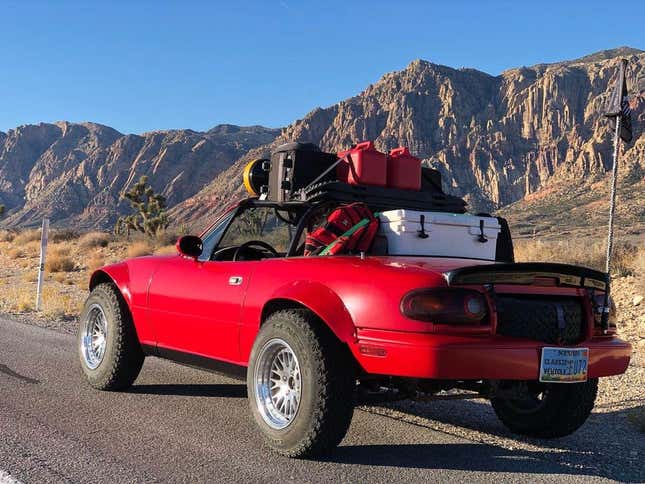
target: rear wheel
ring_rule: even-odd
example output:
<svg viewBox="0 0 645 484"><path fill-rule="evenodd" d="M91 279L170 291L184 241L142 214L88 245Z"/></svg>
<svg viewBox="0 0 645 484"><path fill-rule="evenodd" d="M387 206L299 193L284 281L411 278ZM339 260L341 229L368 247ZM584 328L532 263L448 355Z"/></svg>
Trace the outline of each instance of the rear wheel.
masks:
<svg viewBox="0 0 645 484"><path fill-rule="evenodd" d="M112 284L104 283L95 287L90 294L81 313L78 340L79 357L83 374L92 387L102 390L120 390L131 386L139 374L144 358L129 311L119 292Z"/></svg>
<svg viewBox="0 0 645 484"><path fill-rule="evenodd" d="M528 436L542 438L553 438L566 436L577 430L587 419L593 408L597 393L598 379L591 379L584 383L566 384L543 383L535 381L503 381L498 384L491 402L494 410L499 418L511 431Z"/></svg>
<svg viewBox="0 0 645 484"><path fill-rule="evenodd" d="M347 350L320 320L305 310L278 311L268 318L258 334L251 354L247 376L247 385L250 407L255 420L268 446L280 453L292 457L306 457L325 454L337 446L346 434L353 414L355 383L353 364Z"/></svg>

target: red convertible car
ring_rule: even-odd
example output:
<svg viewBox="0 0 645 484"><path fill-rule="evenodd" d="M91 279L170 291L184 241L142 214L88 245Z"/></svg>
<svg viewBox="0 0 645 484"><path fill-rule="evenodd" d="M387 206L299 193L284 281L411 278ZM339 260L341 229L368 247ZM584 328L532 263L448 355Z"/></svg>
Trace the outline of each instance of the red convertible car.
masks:
<svg viewBox="0 0 645 484"><path fill-rule="evenodd" d="M250 409L269 447L291 457L322 455L339 444L349 427L357 397L385 394L403 397L436 393L453 388L474 390L490 400L500 420L514 432L545 438L569 435L586 421L596 398L598 378L623 373L629 364L630 346L616 337L614 324L601 329L598 311L606 288L604 273L576 266L542 263L509 263L462 258L386 254L375 249L354 254L305 256L305 235L330 212L323 203L267 201L251 197L228 211L200 236L183 236L177 243L178 255L140 257L104 267L93 273L89 285L91 292L81 315L78 342L80 361L85 377L93 387L103 390L123 390L134 383L146 356L155 356L209 369L246 375Z"/></svg>

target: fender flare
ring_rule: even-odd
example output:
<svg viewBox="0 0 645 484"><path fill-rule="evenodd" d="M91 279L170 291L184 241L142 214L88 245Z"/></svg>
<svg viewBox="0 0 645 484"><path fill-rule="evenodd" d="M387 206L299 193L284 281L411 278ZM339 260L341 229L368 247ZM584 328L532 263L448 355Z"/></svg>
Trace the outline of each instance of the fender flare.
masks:
<svg viewBox="0 0 645 484"><path fill-rule="evenodd" d="M276 290L262 308L262 322L269 306L277 301L291 301L305 307L313 312L329 327L339 340L349 345L356 341L356 328L349 312L339 296L328 287L321 283L310 281L296 281L283 286Z"/></svg>
<svg viewBox="0 0 645 484"><path fill-rule="evenodd" d="M89 289L90 291L99 284L106 282L110 282L116 285L126 302L128 307L132 308L132 295L129 284L130 280L129 269L126 263L120 263L108 266L107 266L97 270L90 276Z"/></svg>

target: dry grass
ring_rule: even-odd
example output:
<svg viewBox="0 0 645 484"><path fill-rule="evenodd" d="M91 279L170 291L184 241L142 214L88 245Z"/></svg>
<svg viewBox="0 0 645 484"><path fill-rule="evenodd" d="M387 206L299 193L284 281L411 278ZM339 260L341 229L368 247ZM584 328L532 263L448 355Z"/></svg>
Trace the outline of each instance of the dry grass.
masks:
<svg viewBox="0 0 645 484"><path fill-rule="evenodd" d="M23 245L23 248L26 252L26 256L29 257L38 257L40 253L40 242L41 241L37 240L36 241L32 241L28 242ZM15 242L14 245L16 245Z"/></svg>
<svg viewBox="0 0 645 484"><path fill-rule="evenodd" d="M61 292L58 288L50 286L45 286L43 289L42 312L47 317L57 319L69 319L77 316L81 309L81 303L68 294Z"/></svg>
<svg viewBox="0 0 645 484"><path fill-rule="evenodd" d="M553 240L521 239L514 241L516 261L521 262L525 261L558 262L586 266L597 270L604 271L606 252L606 244L598 242L591 242L587 239ZM615 247L612 260L613 274L618 276L633 275L642 275L645 271L644 263L645 257L645 249L626 242L619 242Z"/></svg>
<svg viewBox="0 0 645 484"><path fill-rule="evenodd" d="M162 246L167 246L174 245L179 237L175 232L171 232L166 230L163 230L158 233L155 238L155 245Z"/></svg>
<svg viewBox="0 0 645 484"><path fill-rule="evenodd" d="M67 281L67 274L63 273L56 273L53 275L53 279L57 282L62 283L66 283Z"/></svg>
<svg viewBox="0 0 645 484"><path fill-rule="evenodd" d="M153 246L148 241L143 240L132 242L127 248L127 257L131 258L134 257L138 257L152 254L154 250Z"/></svg>
<svg viewBox="0 0 645 484"><path fill-rule="evenodd" d="M17 234L14 231L8 230L0 230L0 242L12 242Z"/></svg>
<svg viewBox="0 0 645 484"><path fill-rule="evenodd" d="M154 251L154 255L172 255L177 253L177 249L176 249L175 245L168 245L161 247L158 248Z"/></svg>
<svg viewBox="0 0 645 484"><path fill-rule="evenodd" d="M30 283L33 283L37 282L38 278L38 273L37 269L33 269L35 270L28 271L22 274L21 277L22 281Z"/></svg>
<svg viewBox="0 0 645 484"><path fill-rule="evenodd" d="M67 289L64 289L54 283L46 283L43 288L42 303L42 313L46 318L55 319L69 319L77 316L81 308L82 301ZM14 313L24 313L35 311L36 289L36 284L8 284L0 283L0 311Z"/></svg>
<svg viewBox="0 0 645 484"><path fill-rule="evenodd" d="M640 294L645 294L645 248L641 247L638 252L633 261L634 270L637 280L637 289L642 293Z"/></svg>
<svg viewBox="0 0 645 484"><path fill-rule="evenodd" d="M17 233L13 240L13 244L16 245L21 246L34 241L39 241L41 238L41 234L40 229L27 229Z"/></svg>
<svg viewBox="0 0 645 484"><path fill-rule="evenodd" d="M59 252L58 250L53 250L48 256L46 260L46 270L51 273L64 272L70 272L74 270L76 265L73 259L68 255L63 252Z"/></svg>
<svg viewBox="0 0 645 484"><path fill-rule="evenodd" d="M110 235L104 232L89 232L84 235L79 239L78 244L81 249L87 249L101 247L107 247L111 239Z"/></svg>
<svg viewBox="0 0 645 484"><path fill-rule="evenodd" d="M60 244L60 243L53 246L52 247L52 252L54 252L59 255L64 256L69 256L71 251L71 246L67 244Z"/></svg>
<svg viewBox="0 0 645 484"><path fill-rule="evenodd" d="M93 252L91 256L87 260L86 266L91 272L105 265L106 263L104 258L102 254L98 251Z"/></svg>
<svg viewBox="0 0 645 484"><path fill-rule="evenodd" d="M26 255L25 251L21 248L20 247L16 247L11 249L7 252L7 256L11 259L15 259L24 258Z"/></svg>
<svg viewBox="0 0 645 484"><path fill-rule="evenodd" d="M78 238L80 234L76 230L70 229L57 229L59 230L52 231L49 235L49 240L55 243L65 242L74 240Z"/></svg>
<svg viewBox="0 0 645 484"><path fill-rule="evenodd" d="M0 311L9 312L24 312L33 311L35 307L35 299L36 295L35 290L35 285L18 285L14 284L8 285L0 284L0 290L1 294L0 301Z"/></svg>

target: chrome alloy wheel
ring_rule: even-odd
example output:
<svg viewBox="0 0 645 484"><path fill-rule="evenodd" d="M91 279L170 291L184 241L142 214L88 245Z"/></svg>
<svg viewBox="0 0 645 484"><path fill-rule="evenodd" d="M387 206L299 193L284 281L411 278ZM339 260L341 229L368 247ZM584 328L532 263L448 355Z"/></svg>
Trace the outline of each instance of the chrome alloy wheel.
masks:
<svg viewBox="0 0 645 484"><path fill-rule="evenodd" d="M275 338L268 341L261 350L254 374L256 401L259 412L267 424L272 428L278 430L285 428L291 423L297 414L301 399L301 374L298 360L294 352L287 342L279 338Z"/></svg>
<svg viewBox="0 0 645 484"><path fill-rule="evenodd" d="M88 311L83 326L83 331L81 341L81 352L84 362L89 369L94 370L99 366L103 359L106 350L108 328L107 319L103 310L98 304L93 304Z"/></svg>

